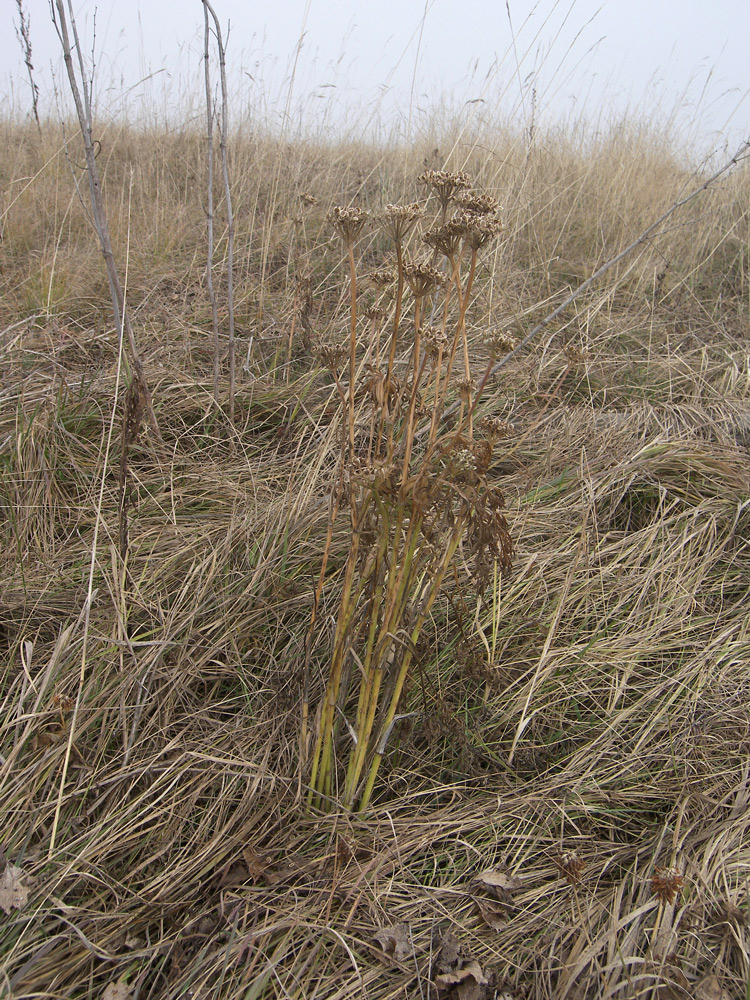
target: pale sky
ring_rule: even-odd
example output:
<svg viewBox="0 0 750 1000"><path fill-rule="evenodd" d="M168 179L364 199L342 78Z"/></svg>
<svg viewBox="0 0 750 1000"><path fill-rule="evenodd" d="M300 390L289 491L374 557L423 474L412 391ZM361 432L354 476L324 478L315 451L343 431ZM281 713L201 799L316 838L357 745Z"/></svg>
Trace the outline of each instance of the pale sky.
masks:
<svg viewBox="0 0 750 1000"><path fill-rule="evenodd" d="M458 112L528 121L535 91L535 115L542 126L585 116L590 122L628 112L672 123L703 149L733 147L750 134L750 0L312 0L278 0L261 4L251 0L212 0L224 28L231 24L227 54L234 114L250 109L276 125L328 128L344 124L351 135L378 127L387 131L396 116L404 128L425 125L431 110L445 105ZM74 0L83 45L90 55L96 10L97 101L102 108L118 114L163 116L166 106L185 114L188 93L202 94L203 7L200 0ZM46 0L22 0L30 23L36 79L47 103L53 102L53 77L62 91L62 63ZM0 76L5 101L17 113L30 108L29 86L14 28L18 23L17 0L4 0L4 29L0 35Z"/></svg>

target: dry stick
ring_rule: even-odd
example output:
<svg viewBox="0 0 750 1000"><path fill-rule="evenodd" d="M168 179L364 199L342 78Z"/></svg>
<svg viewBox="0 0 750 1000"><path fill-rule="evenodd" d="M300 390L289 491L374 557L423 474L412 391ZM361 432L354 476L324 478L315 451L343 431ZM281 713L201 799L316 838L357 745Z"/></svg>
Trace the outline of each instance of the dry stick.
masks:
<svg viewBox="0 0 750 1000"><path fill-rule="evenodd" d="M720 177L737 164L742 157L750 150L750 140L744 142L732 158L715 173L686 197L676 202L621 252L603 264L594 274L575 289L558 307L531 330L514 349L503 357L490 368L485 383L521 351L565 309L597 280L645 241L658 227L676 211L712 186ZM444 410L441 419L444 419L458 409L460 402L455 402ZM420 429L416 436L422 436L429 431L429 425Z"/></svg>
<svg viewBox="0 0 750 1000"><path fill-rule="evenodd" d="M114 257L103 200L96 158L96 144L92 137L93 120L91 102L91 84L86 80L84 63L71 1L67 0L71 26L78 56L81 84L79 88L72 56L72 50L63 0L54 0L58 15L55 19L55 8L51 8L52 19L62 45L65 64L83 139L94 221L106 267L118 335L121 340L124 331L128 339L135 379L143 399L147 417L157 443L163 446L163 441L158 425L140 356L137 347Z"/></svg>
<svg viewBox="0 0 750 1000"><path fill-rule="evenodd" d="M207 160L208 180L207 203L207 261L206 274L207 288L211 305L214 346L213 372L214 386L214 401L219 404L220 352L218 317L218 309L213 280L214 228L214 210L213 187L214 165L213 130L214 111L211 93L209 61L210 54L209 49L210 30L208 9L204 4L204 67L207 119Z"/></svg>
<svg viewBox="0 0 750 1000"><path fill-rule="evenodd" d="M32 61L32 49L30 37L30 17L24 10L22 0L16 0L20 24L16 31L21 44L30 84L32 101L32 111L40 137L42 133L38 108L39 89L34 79L34 67Z"/></svg>
<svg viewBox="0 0 750 1000"><path fill-rule="evenodd" d="M227 218L227 298L229 353L229 413L230 421L234 422L235 396L235 332L234 309L234 220L229 179L227 147L228 112L228 91L226 73L225 50L219 20L209 0L202 0L204 7L210 14L214 22L219 58L222 104L220 139L220 149Z"/></svg>

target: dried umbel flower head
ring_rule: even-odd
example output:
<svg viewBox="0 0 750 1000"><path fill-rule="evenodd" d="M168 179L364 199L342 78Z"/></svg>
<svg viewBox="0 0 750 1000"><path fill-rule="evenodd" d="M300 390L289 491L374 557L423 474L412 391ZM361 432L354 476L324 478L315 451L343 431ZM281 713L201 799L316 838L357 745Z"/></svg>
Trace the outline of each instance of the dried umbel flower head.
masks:
<svg viewBox="0 0 750 1000"><path fill-rule="evenodd" d="M500 206L497 200L490 196L476 191L461 191L455 198L456 202L461 208L465 212L477 215L494 215L499 211Z"/></svg>
<svg viewBox="0 0 750 1000"><path fill-rule="evenodd" d="M328 215L328 219L347 244L357 239L369 218L369 214L355 206L346 207L334 206Z"/></svg>
<svg viewBox="0 0 750 1000"><path fill-rule="evenodd" d="M684 883L684 876L676 868L656 866L651 879L651 892L656 896L660 903L673 903L676 897L682 890Z"/></svg>
<svg viewBox="0 0 750 1000"><path fill-rule="evenodd" d="M367 279L380 288L385 288L395 283L397 277L396 272L392 267L382 267L374 271L370 272L366 275Z"/></svg>
<svg viewBox="0 0 750 1000"><path fill-rule="evenodd" d="M326 344L322 344L317 349L317 354L324 366L333 372L340 371L349 355L348 349L340 345Z"/></svg>
<svg viewBox="0 0 750 1000"><path fill-rule="evenodd" d="M458 388L461 400L465 402L471 402L472 395L476 388L476 384L474 380L470 378L464 378L458 381Z"/></svg>
<svg viewBox="0 0 750 1000"><path fill-rule="evenodd" d="M403 269L404 277L412 292L416 298L422 298L434 289L445 287L449 279L441 272L427 262L409 260L404 262Z"/></svg>
<svg viewBox="0 0 750 1000"><path fill-rule="evenodd" d="M438 357L441 351L445 351L449 343L448 337L444 330L433 326L425 326L421 328L421 336L425 351L430 357L434 358Z"/></svg>
<svg viewBox="0 0 750 1000"><path fill-rule="evenodd" d="M381 324L387 316L387 311L384 309L375 305L369 305L364 309L363 314L365 318L370 320L374 323Z"/></svg>
<svg viewBox="0 0 750 1000"><path fill-rule="evenodd" d="M418 176L418 181L432 188L444 209L459 190L470 187L471 182L468 174L461 171L427 170Z"/></svg>
<svg viewBox="0 0 750 1000"><path fill-rule="evenodd" d="M306 192L302 192L299 196L301 201L306 205L312 206L318 203L318 199L312 194Z"/></svg>
<svg viewBox="0 0 750 1000"><path fill-rule="evenodd" d="M517 340L505 331L491 331L486 334L484 340L494 355L505 355L511 353L517 347Z"/></svg>
<svg viewBox="0 0 750 1000"><path fill-rule="evenodd" d="M562 853L554 858L555 863L561 873L570 884L574 886L580 883L582 874L587 866L587 862L579 856L577 852L575 850Z"/></svg>
<svg viewBox="0 0 750 1000"><path fill-rule="evenodd" d="M442 226L429 230L423 234L422 241L447 257L453 257L459 248L461 241L466 236L466 225L459 220L451 220Z"/></svg>
<svg viewBox="0 0 750 1000"><path fill-rule="evenodd" d="M502 230L502 224L500 220L484 215L477 215L473 213L465 212L459 216L457 221L461 222L465 228L464 238L473 251L481 249L498 236Z"/></svg>
<svg viewBox="0 0 750 1000"><path fill-rule="evenodd" d="M493 442L499 440L508 436L514 432L514 425L495 416L488 415L483 417L479 423L479 429L485 435L487 439Z"/></svg>
<svg viewBox="0 0 750 1000"><path fill-rule="evenodd" d="M381 217L383 227L389 236L397 243L401 244L423 213L423 209L417 202L406 205L387 205Z"/></svg>

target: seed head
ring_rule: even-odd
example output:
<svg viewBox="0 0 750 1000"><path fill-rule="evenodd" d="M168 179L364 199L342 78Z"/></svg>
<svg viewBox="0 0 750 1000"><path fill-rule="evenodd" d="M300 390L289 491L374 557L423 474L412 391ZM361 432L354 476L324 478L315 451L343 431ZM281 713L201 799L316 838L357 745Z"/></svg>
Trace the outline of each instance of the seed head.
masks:
<svg viewBox="0 0 750 1000"><path fill-rule="evenodd" d="M423 209L417 202L406 205L387 205L381 217L383 227L388 235L397 243L402 243L417 221L423 215Z"/></svg>
<svg viewBox="0 0 750 1000"><path fill-rule="evenodd" d="M448 278L428 262L408 260L403 264L404 277L416 298L421 298L434 289L444 287L448 284Z"/></svg>
<svg viewBox="0 0 750 1000"><path fill-rule="evenodd" d="M389 267L382 267L368 274L367 278L377 286L384 288L396 282L396 273L394 269Z"/></svg>
<svg viewBox="0 0 750 1000"><path fill-rule="evenodd" d="M327 218L347 244L357 239L369 218L368 213L354 206L349 207L333 206Z"/></svg>
<svg viewBox="0 0 750 1000"><path fill-rule="evenodd" d="M465 225L465 240L474 252L480 250L499 235L502 230L502 222L487 215L479 215L469 212L463 212L457 219Z"/></svg>
<svg viewBox="0 0 750 1000"><path fill-rule="evenodd" d="M317 204L318 200L315 196L311 194L306 192L302 192L299 196L301 201L306 205L311 206Z"/></svg>
<svg viewBox="0 0 750 1000"><path fill-rule="evenodd" d="M477 215L494 215L499 211L500 207L496 199L488 195L474 191L461 191L456 197L456 201L460 208L465 212Z"/></svg>
<svg viewBox="0 0 750 1000"><path fill-rule="evenodd" d="M386 310L375 305L370 305L363 312L364 317L376 323L382 323L385 319L387 315Z"/></svg>
<svg viewBox="0 0 750 1000"><path fill-rule="evenodd" d="M494 355L505 355L511 353L517 347L517 340L505 331L492 331L485 335L485 342Z"/></svg>
<svg viewBox="0 0 750 1000"><path fill-rule="evenodd" d="M426 231L422 237L422 241L447 257L453 257L459 248L461 240L466 236L467 228L462 221L454 219L439 227Z"/></svg>
<svg viewBox="0 0 750 1000"><path fill-rule="evenodd" d="M471 182L469 176L463 172L436 170L427 170L417 177L420 182L432 188L444 209L459 190L469 187Z"/></svg>
<svg viewBox="0 0 750 1000"><path fill-rule="evenodd" d="M344 346L329 344L322 344L317 348L317 353L323 365L333 372L339 371L343 366L349 354L348 349Z"/></svg>
<svg viewBox="0 0 750 1000"><path fill-rule="evenodd" d="M426 326L421 328L421 335L425 350L430 357L435 358L439 356L441 350L444 351L448 345L448 336L442 329L432 326Z"/></svg>
<svg viewBox="0 0 750 1000"><path fill-rule="evenodd" d="M675 868L657 866L651 879L651 890L660 903L673 903L676 897L682 890L684 883L684 876Z"/></svg>
<svg viewBox="0 0 750 1000"><path fill-rule="evenodd" d="M508 436L514 432L514 427L512 423L503 420L495 416L487 415L480 420L479 427L482 433L492 442L499 440Z"/></svg>

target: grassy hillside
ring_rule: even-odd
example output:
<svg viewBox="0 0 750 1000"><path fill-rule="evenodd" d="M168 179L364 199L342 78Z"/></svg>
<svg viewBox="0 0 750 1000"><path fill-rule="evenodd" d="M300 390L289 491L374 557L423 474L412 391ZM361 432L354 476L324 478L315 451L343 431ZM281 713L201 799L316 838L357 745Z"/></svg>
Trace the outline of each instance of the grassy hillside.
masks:
<svg viewBox="0 0 750 1000"><path fill-rule="evenodd" d="M394 302L369 276L394 254L379 218L387 204L421 203L425 213L407 242L414 255L441 208L419 176L427 169L467 171L475 188L500 202L504 233L479 253L465 327L475 393L490 364L489 334L520 341L576 288L709 175L689 169L649 128L628 122L597 136L445 133L410 147L288 143L248 133L231 136L238 377L232 423L227 376L226 214L217 178L215 280L222 340L222 379L215 399L211 308L206 285L206 142L197 131L99 125L99 162L117 261L164 444L135 413L126 351L119 353L103 260L90 222L82 151L71 127L31 128L0 122L0 494L3 544L0 557L0 817L1 995L18 998L437 998L527 1000L658 997L708 999L748 997L747 876L750 859L750 400L748 243L750 176L744 163L678 211L488 378L473 414L506 423L483 469L483 484L501 494L514 553L510 571L494 561L482 582L463 537L417 641L397 639L412 661L368 809L352 813L338 805L351 744L355 694L339 698L330 795L308 797L317 728L344 596L352 532L345 507L328 526L346 425L349 372L333 376L320 349L348 343L351 287L345 246L328 219L332 207L356 205L372 217L353 245L360 313L355 361L362 399L375 337L386 343ZM462 360L448 385L446 404L461 403ZM346 668L354 686L366 668L346 649ZM399 350L393 372L406 378L410 353ZM415 301L406 294L402 322L411 323ZM442 426L466 430L453 409ZM448 329L458 322L455 300L445 312ZM357 435L370 426L358 408Z"/></svg>

